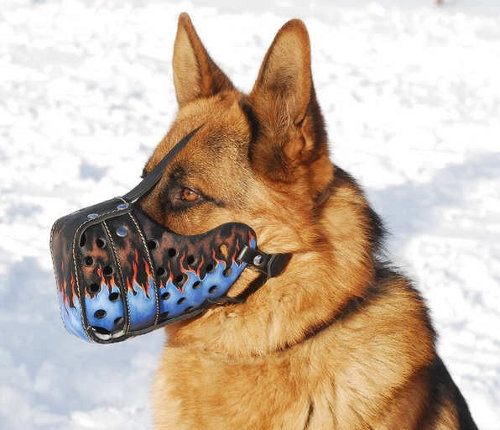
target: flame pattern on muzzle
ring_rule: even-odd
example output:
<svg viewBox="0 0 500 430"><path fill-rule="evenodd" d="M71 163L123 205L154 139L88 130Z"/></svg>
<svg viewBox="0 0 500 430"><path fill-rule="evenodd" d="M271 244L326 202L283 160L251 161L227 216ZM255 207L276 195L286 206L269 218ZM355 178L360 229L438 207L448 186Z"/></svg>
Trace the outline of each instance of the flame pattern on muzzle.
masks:
<svg viewBox="0 0 500 430"><path fill-rule="evenodd" d="M227 223L203 234L191 236L179 235L166 229L147 216L137 205L126 203L117 198L61 218L54 224L51 242L63 322L69 331L84 339L100 342L114 342L146 332L168 323L195 316L222 297L245 269L246 264L236 258L244 247L256 248L255 234L249 226L237 223Z"/></svg>

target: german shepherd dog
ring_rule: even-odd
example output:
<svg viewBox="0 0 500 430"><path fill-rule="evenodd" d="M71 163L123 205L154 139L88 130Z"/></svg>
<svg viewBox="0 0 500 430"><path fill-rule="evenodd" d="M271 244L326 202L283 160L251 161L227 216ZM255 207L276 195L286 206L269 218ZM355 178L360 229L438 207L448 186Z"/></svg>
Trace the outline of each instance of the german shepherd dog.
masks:
<svg viewBox="0 0 500 430"><path fill-rule="evenodd" d="M209 56L186 13L180 15L174 48L173 75L179 112L167 135L155 149L143 172L149 173L177 141L202 124L200 130L167 168L157 186L142 202L142 209L158 222L181 234L199 234L227 222L243 222L256 230L260 249L269 253L292 253L292 258L282 275L264 282L258 272L246 269L227 295L246 299L241 303L213 307L200 317L168 326L168 338L153 386L154 422L161 429L476 429L466 403L436 352L435 336L424 301L406 277L392 269L379 254L384 228L354 179L330 160L324 123L311 77L310 42L304 22L289 20L279 31L265 56L251 94L241 94Z"/></svg>

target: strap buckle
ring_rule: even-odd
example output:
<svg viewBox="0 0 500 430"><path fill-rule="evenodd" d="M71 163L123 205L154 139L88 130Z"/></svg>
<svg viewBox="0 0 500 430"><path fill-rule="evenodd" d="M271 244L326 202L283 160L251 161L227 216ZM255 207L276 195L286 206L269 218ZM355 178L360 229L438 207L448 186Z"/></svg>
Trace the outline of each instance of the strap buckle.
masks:
<svg viewBox="0 0 500 430"><path fill-rule="evenodd" d="M267 278L275 277L281 274L291 258L292 254L288 253L267 254L257 249L252 248L247 245L245 245L238 255L237 260L238 260L252 266L256 269L265 274Z"/></svg>

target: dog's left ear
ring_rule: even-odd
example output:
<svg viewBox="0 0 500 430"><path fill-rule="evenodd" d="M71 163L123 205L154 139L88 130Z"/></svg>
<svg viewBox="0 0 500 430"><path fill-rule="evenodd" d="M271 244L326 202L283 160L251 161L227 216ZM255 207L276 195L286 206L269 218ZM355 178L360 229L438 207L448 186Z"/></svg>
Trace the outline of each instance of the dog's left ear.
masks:
<svg viewBox="0 0 500 430"><path fill-rule="evenodd" d="M230 80L213 61L202 43L187 13L181 13L179 17L177 33L174 45L173 64L173 72L174 82L178 104L181 107L190 102L202 97L210 97L222 91L235 89Z"/></svg>
<svg viewBox="0 0 500 430"><path fill-rule="evenodd" d="M272 180L280 182L291 182L299 175L307 173L314 188L320 189L331 180L332 168L328 157L327 140L323 119L317 102L311 75L311 65L310 44L307 29L301 20L295 19L288 22L279 30L262 63L258 77L251 92L247 98L247 103L251 106L259 125L259 132L250 150L251 161L253 166Z"/></svg>

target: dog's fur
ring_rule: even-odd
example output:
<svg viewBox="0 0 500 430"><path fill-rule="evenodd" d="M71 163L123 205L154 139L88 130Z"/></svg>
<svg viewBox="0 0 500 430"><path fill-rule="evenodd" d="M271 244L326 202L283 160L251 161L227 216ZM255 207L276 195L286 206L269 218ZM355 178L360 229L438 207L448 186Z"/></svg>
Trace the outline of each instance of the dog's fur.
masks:
<svg viewBox="0 0 500 430"><path fill-rule="evenodd" d="M301 20L290 20L280 29L266 55L250 95L240 93L207 54L187 14L180 15L173 57L174 80L179 109L177 119L144 168L148 173L182 136L203 124L201 129L167 169L158 185L142 202L144 210L160 223L181 234L198 234L226 222L245 222L256 231L260 249L268 253L285 252L294 254L283 275L261 284L258 274L248 268L230 290L230 296L246 296L246 303L213 307L199 318L167 327L168 339L155 380L153 392L154 420L159 429L469 429L475 427L465 402L436 353L434 334L424 302L409 280L383 263L378 253L383 233L382 225L353 178L330 161L323 120L312 83L308 32Z"/></svg>

